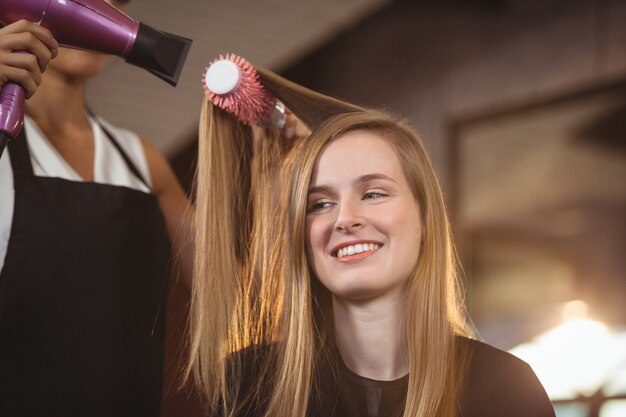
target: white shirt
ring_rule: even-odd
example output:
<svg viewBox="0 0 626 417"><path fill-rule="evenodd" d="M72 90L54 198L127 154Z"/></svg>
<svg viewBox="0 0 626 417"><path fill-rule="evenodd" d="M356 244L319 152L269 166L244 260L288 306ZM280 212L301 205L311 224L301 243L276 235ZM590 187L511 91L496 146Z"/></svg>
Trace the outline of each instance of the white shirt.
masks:
<svg viewBox="0 0 626 417"><path fill-rule="evenodd" d="M148 193L152 191L131 172L120 153L102 129L101 125L105 127L113 136L150 186L152 186L147 161L140 138L134 132L116 127L100 117L91 117L90 121L94 139L94 165L93 182L127 187ZM24 127L33 168L34 175L44 177L55 177L78 182L84 181L76 172L61 156L48 140L32 119L25 117ZM8 149L5 150L0 160L0 273L3 267L10 235L14 209L14 194L13 173Z"/></svg>

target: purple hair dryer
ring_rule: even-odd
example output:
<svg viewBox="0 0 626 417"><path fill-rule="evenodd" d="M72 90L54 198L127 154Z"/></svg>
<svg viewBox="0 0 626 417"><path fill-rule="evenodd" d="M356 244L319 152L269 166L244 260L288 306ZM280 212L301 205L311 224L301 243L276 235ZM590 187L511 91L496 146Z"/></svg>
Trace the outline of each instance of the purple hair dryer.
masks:
<svg viewBox="0 0 626 417"><path fill-rule="evenodd" d="M176 85L192 41L179 36L156 30L140 22L135 21L103 0L0 0L0 22L6 25L25 18L48 29L61 45L119 56L123 58L129 63L145 69L172 85ZM24 90L16 83L5 83L0 93L0 157L9 139L18 135L23 125Z"/></svg>

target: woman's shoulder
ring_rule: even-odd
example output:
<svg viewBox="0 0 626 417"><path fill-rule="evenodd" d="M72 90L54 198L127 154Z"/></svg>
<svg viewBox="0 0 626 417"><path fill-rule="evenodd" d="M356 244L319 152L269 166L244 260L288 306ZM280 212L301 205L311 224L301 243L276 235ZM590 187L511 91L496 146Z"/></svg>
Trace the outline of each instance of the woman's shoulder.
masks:
<svg viewBox="0 0 626 417"><path fill-rule="evenodd" d="M262 345L252 345L236 351L227 356L226 361L226 365L227 379L231 387L235 389L239 409L236 414L237 417L253 417L263 415L263 411L267 406L273 373L272 359L274 344L264 344Z"/></svg>
<svg viewBox="0 0 626 417"><path fill-rule="evenodd" d="M242 348L231 353L226 358L226 362L227 366L239 367L243 370L250 372L254 372L254 369L259 368L260 364L268 360L273 352L276 346L275 344L255 344Z"/></svg>
<svg viewBox="0 0 626 417"><path fill-rule="evenodd" d="M474 339L461 338L461 343L469 348L469 362L461 417L516 416L523 417L554 417L554 411L546 392L531 368L526 362L509 353Z"/></svg>
<svg viewBox="0 0 626 417"><path fill-rule="evenodd" d="M497 348L479 340L462 337L460 339L461 343L469 347L471 353L470 360L470 369L478 372L473 376L480 377L485 376L496 377L500 374L508 374L511 372L523 372L532 371L530 367L527 363L510 353Z"/></svg>

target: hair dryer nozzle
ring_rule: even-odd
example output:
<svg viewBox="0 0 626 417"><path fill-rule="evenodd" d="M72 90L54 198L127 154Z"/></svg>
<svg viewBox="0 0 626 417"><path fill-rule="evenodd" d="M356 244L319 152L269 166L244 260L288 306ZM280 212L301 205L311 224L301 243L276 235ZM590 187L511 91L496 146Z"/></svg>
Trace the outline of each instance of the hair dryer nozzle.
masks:
<svg viewBox="0 0 626 417"><path fill-rule="evenodd" d="M175 87L177 83L192 42L192 40L165 32L159 31L145 24L140 23L135 42L130 52L126 58L127 62L142 68L152 73Z"/></svg>

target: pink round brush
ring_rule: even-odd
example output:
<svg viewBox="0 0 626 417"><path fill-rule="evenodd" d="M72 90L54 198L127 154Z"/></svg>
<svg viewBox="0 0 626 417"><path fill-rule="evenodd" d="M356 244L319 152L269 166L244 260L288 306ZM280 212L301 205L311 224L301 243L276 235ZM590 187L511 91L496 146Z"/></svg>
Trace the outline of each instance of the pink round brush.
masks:
<svg viewBox="0 0 626 417"><path fill-rule="evenodd" d="M229 54L225 56L221 55L209 65L204 74L202 83L206 94L213 104L228 112L232 113L242 122L249 125L261 123L270 118L274 110L276 100L260 82L258 74L253 65L244 59L234 54Z"/></svg>

